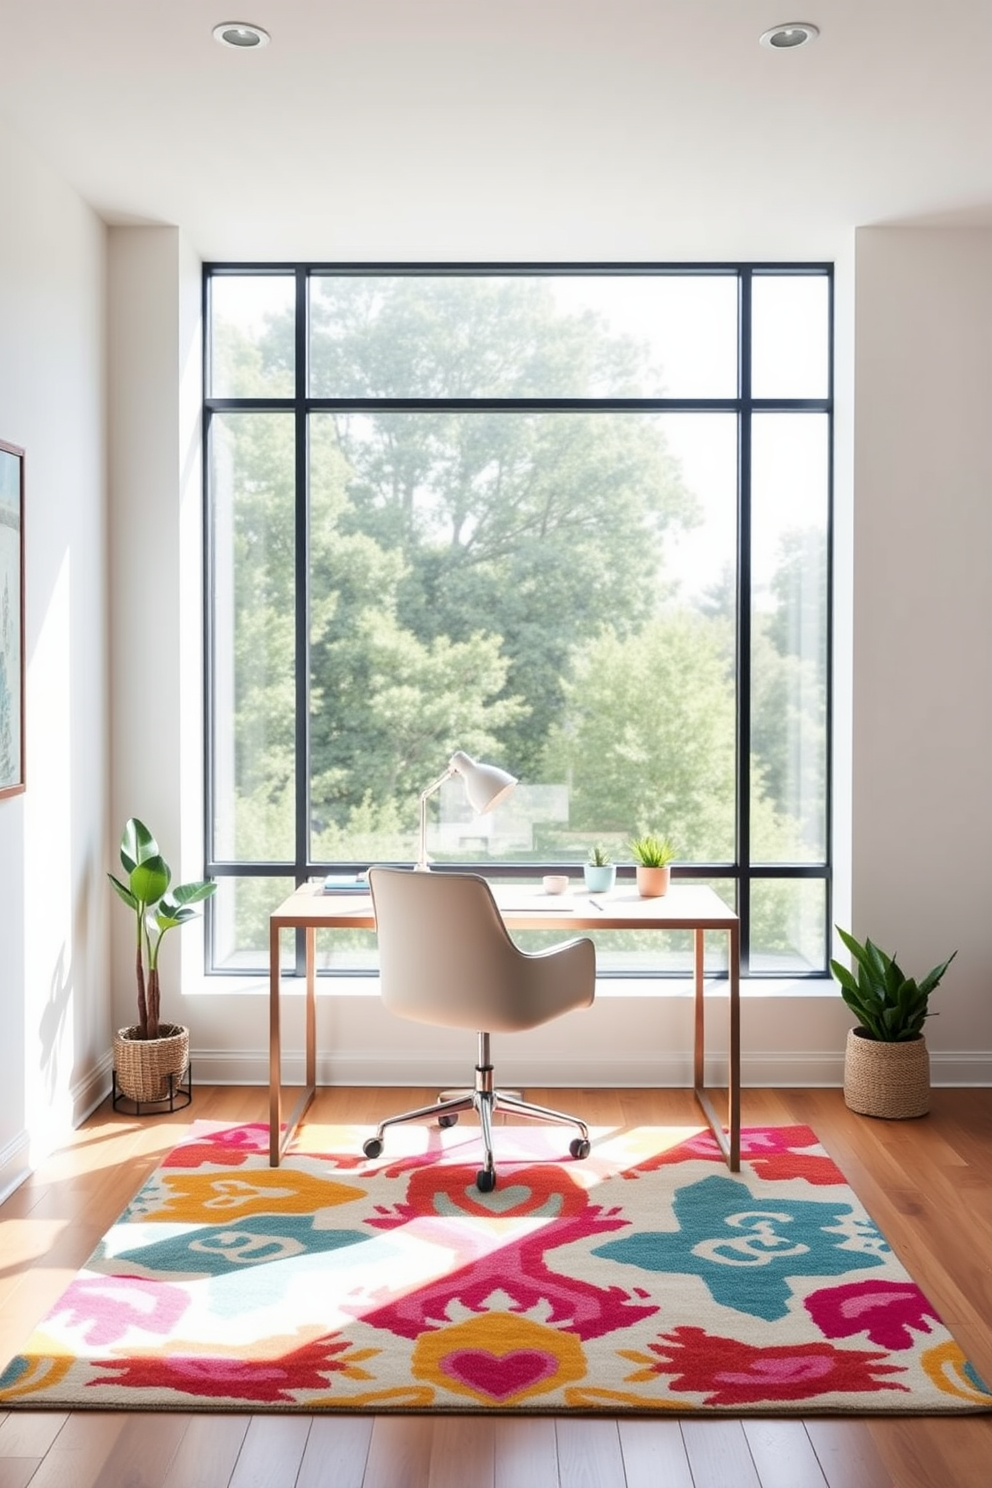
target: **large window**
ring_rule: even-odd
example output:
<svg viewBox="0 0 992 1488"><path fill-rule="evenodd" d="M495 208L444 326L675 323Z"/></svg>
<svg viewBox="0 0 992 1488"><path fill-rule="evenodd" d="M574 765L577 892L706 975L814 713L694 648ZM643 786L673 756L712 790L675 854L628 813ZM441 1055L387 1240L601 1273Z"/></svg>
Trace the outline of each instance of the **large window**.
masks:
<svg viewBox="0 0 992 1488"><path fill-rule="evenodd" d="M560 869L578 874L592 844L604 844L623 865L629 836L648 830L670 836L678 851L677 876L709 880L741 914L745 975L824 975L829 947L829 632L832 280L828 265L355 268L213 265L205 274L208 609L208 870L220 883L209 913L211 970L264 969L268 912L301 880L329 870L416 859L419 797L457 748L514 772L521 785L490 817L473 817L457 779L431 801L429 848L433 862L470 865L497 878ZM643 949L604 938L601 950L615 971L642 969ZM337 946L337 965L372 966L372 939L356 934ZM673 938L668 965L677 970L684 951Z"/></svg>

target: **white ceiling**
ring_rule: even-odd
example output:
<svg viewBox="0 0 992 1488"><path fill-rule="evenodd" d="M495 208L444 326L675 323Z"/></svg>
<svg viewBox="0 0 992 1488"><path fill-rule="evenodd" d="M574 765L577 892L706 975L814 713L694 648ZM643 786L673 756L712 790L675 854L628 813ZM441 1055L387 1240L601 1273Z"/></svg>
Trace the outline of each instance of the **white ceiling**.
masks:
<svg viewBox="0 0 992 1488"><path fill-rule="evenodd" d="M858 225L908 221L992 225L992 0L800 0L794 14L790 0L0 0L0 115L109 222L178 224L204 258L613 260L692 256L712 225L734 223L777 235L786 256L797 233L826 234ZM757 43L763 29L790 20L812 21L822 29L819 41L800 51L772 53ZM211 38L215 23L250 21L271 31L271 45L251 52L224 49Z"/></svg>

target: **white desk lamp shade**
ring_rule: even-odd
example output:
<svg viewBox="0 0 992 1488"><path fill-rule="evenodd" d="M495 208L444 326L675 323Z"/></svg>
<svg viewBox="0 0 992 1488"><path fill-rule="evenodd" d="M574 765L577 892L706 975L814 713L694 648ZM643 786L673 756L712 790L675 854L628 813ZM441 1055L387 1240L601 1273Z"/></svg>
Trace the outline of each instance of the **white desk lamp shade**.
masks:
<svg viewBox="0 0 992 1488"><path fill-rule="evenodd" d="M428 866L426 846L427 818L426 804L429 796L456 773L462 778L469 803L476 814L482 814L494 809L510 794L518 782L516 777L496 766L475 761L463 751L457 751L451 756L446 771L422 793L420 799L420 851L416 868L426 870Z"/></svg>
<svg viewBox="0 0 992 1488"><path fill-rule="evenodd" d="M496 766L477 762L462 751L455 751L449 762L450 770L463 778L467 799L477 815L492 810L510 794L518 783L516 777Z"/></svg>

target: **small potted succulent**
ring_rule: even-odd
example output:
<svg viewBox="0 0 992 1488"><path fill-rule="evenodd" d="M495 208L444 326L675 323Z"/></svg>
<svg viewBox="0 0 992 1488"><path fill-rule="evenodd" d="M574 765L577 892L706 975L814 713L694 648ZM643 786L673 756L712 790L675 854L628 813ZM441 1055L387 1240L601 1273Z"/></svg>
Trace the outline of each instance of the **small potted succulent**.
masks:
<svg viewBox="0 0 992 1488"><path fill-rule="evenodd" d="M675 850L668 838L652 833L646 833L629 841L628 846L635 860L638 893L643 897L661 897L667 892L670 885L671 863L675 857Z"/></svg>
<svg viewBox="0 0 992 1488"><path fill-rule="evenodd" d="M171 887L171 871L150 831L137 817L126 821L119 853L126 877L125 881L107 873L115 892L135 915L135 959L138 1023L116 1032L114 1040L114 1067L117 1085L123 1095L136 1102L154 1102L169 1099L188 1066L189 1029L160 1020L159 956L165 933L195 917L193 905L210 897L217 890L215 881L197 881Z"/></svg>
<svg viewBox="0 0 992 1488"><path fill-rule="evenodd" d="M849 1030L845 1055L845 1100L849 1108L861 1114L887 1118L916 1117L929 1111L930 1085L929 1057L922 1029L929 1012L929 998L942 979L955 954L929 971L919 982L905 975L895 959L868 939L862 944L838 926L837 933L853 959L854 971L833 958L831 968L845 1002L857 1019L859 1025Z"/></svg>
<svg viewBox="0 0 992 1488"><path fill-rule="evenodd" d="M603 845L597 844L590 849L587 861L584 866L584 878L587 891L591 893L607 892L613 889L616 875L616 866L612 861L609 853Z"/></svg>

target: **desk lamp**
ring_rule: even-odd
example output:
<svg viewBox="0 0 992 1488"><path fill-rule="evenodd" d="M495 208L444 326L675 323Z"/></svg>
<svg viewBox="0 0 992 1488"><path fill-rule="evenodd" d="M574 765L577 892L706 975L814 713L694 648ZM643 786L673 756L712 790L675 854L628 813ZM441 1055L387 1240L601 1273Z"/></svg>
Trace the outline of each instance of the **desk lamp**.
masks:
<svg viewBox="0 0 992 1488"><path fill-rule="evenodd" d="M427 871L429 867L426 847L427 825L427 799L455 774L462 777L467 797L475 813L481 814L492 810L510 794L518 782L517 778L496 766L478 762L462 751L456 751L451 757L444 773L423 791L420 797L420 842L419 857L415 866L418 871Z"/></svg>

